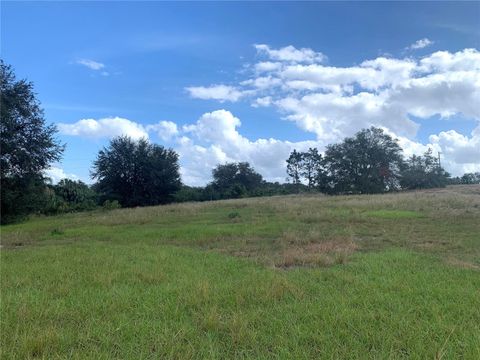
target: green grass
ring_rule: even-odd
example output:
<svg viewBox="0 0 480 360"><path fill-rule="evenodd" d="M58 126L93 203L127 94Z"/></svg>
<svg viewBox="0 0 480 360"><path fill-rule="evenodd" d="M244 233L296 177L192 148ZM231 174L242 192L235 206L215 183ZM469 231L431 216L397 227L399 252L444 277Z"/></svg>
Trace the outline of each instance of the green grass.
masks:
<svg viewBox="0 0 480 360"><path fill-rule="evenodd" d="M480 359L480 192L477 187L455 187L440 191L371 196L334 197L310 196L278 197L97 212L31 219L24 224L2 227L1 276L1 359L55 358L102 359L215 359L238 358L265 359L387 359L437 359Z"/></svg>

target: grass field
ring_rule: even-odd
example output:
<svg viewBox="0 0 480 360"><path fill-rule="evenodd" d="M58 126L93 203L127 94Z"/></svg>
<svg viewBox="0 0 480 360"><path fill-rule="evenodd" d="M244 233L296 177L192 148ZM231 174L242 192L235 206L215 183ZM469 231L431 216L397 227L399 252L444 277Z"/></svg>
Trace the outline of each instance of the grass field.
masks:
<svg viewBox="0 0 480 360"><path fill-rule="evenodd" d="M480 186L455 186L447 189L384 195L336 197L314 195L261 198L84 213L32 219L26 223L2 227L1 272L1 355L2 359L55 358L91 359L389 359L480 359Z"/></svg>

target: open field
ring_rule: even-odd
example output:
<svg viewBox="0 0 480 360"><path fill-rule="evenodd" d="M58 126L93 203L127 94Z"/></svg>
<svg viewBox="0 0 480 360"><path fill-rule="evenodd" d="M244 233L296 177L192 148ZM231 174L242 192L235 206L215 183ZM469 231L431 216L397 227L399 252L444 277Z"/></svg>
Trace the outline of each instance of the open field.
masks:
<svg viewBox="0 0 480 360"><path fill-rule="evenodd" d="M1 356L5 359L43 358L134 359L205 359L247 358L264 359L345 358L480 359L480 186L455 186L446 189L383 195L328 197L317 195L245 199L73 214L32 219L26 223L2 227L1 274Z"/></svg>

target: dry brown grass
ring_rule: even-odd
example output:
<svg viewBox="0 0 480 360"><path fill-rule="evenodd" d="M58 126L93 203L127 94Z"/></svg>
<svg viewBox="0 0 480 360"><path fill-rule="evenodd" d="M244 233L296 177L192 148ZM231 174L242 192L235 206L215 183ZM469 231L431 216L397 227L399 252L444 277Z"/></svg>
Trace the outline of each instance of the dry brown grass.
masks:
<svg viewBox="0 0 480 360"><path fill-rule="evenodd" d="M352 241L348 239L338 239L315 243L309 243L302 246L298 244L291 246L287 246L279 255L274 263L275 267L286 268L301 266L329 266L335 264L342 264L346 262L351 254L357 249L357 245Z"/></svg>

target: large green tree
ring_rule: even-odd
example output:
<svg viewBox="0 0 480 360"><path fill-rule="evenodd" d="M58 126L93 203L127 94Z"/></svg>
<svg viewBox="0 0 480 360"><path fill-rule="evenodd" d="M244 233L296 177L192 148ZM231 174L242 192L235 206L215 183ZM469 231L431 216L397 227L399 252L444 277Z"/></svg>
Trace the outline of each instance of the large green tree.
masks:
<svg viewBox="0 0 480 360"><path fill-rule="evenodd" d="M181 186L178 159L178 154L174 151L149 142L145 138L136 141L128 137L118 137L111 140L110 144L99 152L93 167L92 176L98 181L95 187L98 192L103 195L104 199L113 200L118 200L122 206L128 207L163 204L173 201L175 192L179 190Z"/></svg>
<svg viewBox="0 0 480 360"><path fill-rule="evenodd" d="M213 180L211 184L214 190L218 192L221 198L237 198L251 193L262 185L263 179L261 175L254 170L248 162L241 162L237 163L233 162L219 165L215 168L212 171Z"/></svg>
<svg viewBox="0 0 480 360"><path fill-rule="evenodd" d="M396 140L378 128L372 127L360 131L354 137L346 138L340 143L327 146L324 158L324 166L328 176L328 187L332 193L379 193L399 188L400 173L404 163L402 151Z"/></svg>
<svg viewBox="0 0 480 360"><path fill-rule="evenodd" d="M52 162L60 160L64 147L55 139L56 129L55 125L47 125L39 102L34 92L32 83L26 80L17 80L11 67L0 60L0 82L1 100L0 109L1 121L0 125L1 151L0 163L1 175L1 219L2 223L10 222L42 208L46 200L46 187L43 172Z"/></svg>
<svg viewBox="0 0 480 360"><path fill-rule="evenodd" d="M461 178L460 182L463 184L480 184L480 172L475 172L477 173L465 173Z"/></svg>
<svg viewBox="0 0 480 360"><path fill-rule="evenodd" d="M445 187L449 182L450 174L445 171L440 165L438 159L434 156L431 147L422 155L424 156L413 155L407 160L401 174L401 184L403 189L419 189L426 188Z"/></svg>

